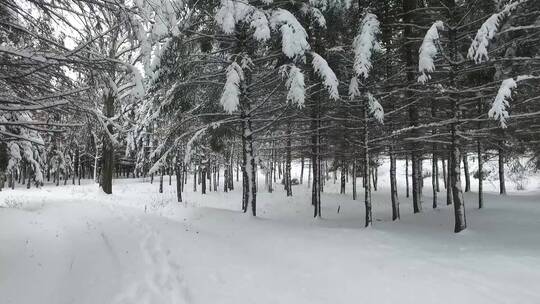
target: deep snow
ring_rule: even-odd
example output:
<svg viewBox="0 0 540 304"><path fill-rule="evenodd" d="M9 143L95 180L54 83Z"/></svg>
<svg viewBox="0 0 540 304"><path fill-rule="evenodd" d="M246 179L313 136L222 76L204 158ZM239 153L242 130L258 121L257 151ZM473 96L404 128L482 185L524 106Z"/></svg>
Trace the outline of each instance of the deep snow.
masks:
<svg viewBox="0 0 540 304"><path fill-rule="evenodd" d="M540 303L540 186L538 178L530 180L527 191L515 192L509 184L507 196L498 195L494 184L486 183L485 210L476 210L476 192L466 193L468 230L459 234L453 234L453 208L445 206L445 191L441 180L440 209L431 209L431 180L425 180L423 213L413 215L411 201L405 198L403 174L399 175L402 220L392 223L385 167L380 169L379 191L373 193L374 226L364 229L362 193L359 182L359 201L351 200L349 183L346 195L339 195L339 183L327 182L323 199L323 219L312 219L309 190L305 185L293 186L294 197L286 198L281 186L272 194L267 193L260 177L258 218L240 212L240 192L209 192L205 196L193 192L190 178L184 194L185 203L176 204L174 179L171 187L166 176L163 195L158 193L158 184L138 179L114 180L113 195L105 196L91 180L80 186L46 186L41 189L17 189L0 191L0 289L0 303L30 304L107 303L355 303Z"/></svg>

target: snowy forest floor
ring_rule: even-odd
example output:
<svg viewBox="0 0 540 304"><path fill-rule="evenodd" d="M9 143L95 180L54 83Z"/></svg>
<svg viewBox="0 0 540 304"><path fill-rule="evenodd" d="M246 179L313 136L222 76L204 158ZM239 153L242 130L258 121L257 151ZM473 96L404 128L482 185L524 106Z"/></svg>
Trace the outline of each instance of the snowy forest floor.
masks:
<svg viewBox="0 0 540 304"><path fill-rule="evenodd" d="M275 193L267 194L261 179L257 219L240 211L241 184L236 183L234 192L193 193L191 178L186 186L184 203L176 203L174 177L171 187L165 177L164 193L159 195L157 178L153 185L141 179L115 179L112 195L102 194L97 185L85 179L83 186L46 186L41 189L17 189L0 191L0 304L129 303L295 303L540 303L540 186L537 178L530 182L526 191L510 190L507 196L498 196L493 185L486 184L485 210L477 210L476 192L466 193L468 230L459 234L453 234L453 208L445 205L445 193L442 181L438 210L431 209L431 179L426 179L424 191L424 211L413 215L411 200L404 197L404 181L400 180L401 221L392 223L386 176L381 173L379 191L373 192L374 226L365 230L363 202L351 200L349 183L346 195L339 195L339 183L328 182L323 197L323 219L313 219L310 198L311 189L304 185L293 186L293 198L287 198L279 184ZM359 181L359 199L363 195Z"/></svg>

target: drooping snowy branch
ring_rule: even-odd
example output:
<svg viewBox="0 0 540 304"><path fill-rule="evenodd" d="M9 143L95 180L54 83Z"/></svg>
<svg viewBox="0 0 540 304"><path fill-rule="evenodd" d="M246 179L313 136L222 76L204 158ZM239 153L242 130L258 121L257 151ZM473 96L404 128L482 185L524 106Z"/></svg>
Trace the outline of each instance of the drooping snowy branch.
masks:
<svg viewBox="0 0 540 304"><path fill-rule="evenodd" d="M288 11L283 9L278 9L273 11L270 20L270 25L272 29L280 31L282 36L282 52L289 58L302 58L306 52L310 49L309 43L307 41L308 34L303 27L298 21L295 16Z"/></svg>
<svg viewBox="0 0 540 304"><path fill-rule="evenodd" d="M502 82L497 94L488 113L489 117L499 121L501 128L506 128L507 126L506 122L509 117L507 109L509 106L509 100L511 100L512 92L513 89L517 88L517 83L524 80L540 78L540 77L537 77L529 75L518 76L515 80L511 78L506 79Z"/></svg>
<svg viewBox="0 0 540 304"><path fill-rule="evenodd" d="M313 56L312 65L315 71L323 80L323 82L328 91L331 98L335 100L339 99L339 94L338 90L339 82L335 74L328 64L326 60L316 53L311 51L311 55Z"/></svg>
<svg viewBox="0 0 540 304"><path fill-rule="evenodd" d="M270 39L270 32L269 23L267 18L265 14L261 11L257 10L252 15L251 20L250 27L254 29L254 33L253 35L256 40L261 41L265 41L269 39Z"/></svg>
<svg viewBox="0 0 540 304"><path fill-rule="evenodd" d="M358 77L368 78L372 66L371 59L373 52L380 50L380 45L377 40L377 36L380 32L380 23L375 14L367 13L362 20L359 33L354 39L353 44L353 50L355 55L354 64L354 71Z"/></svg>
<svg viewBox="0 0 540 304"><path fill-rule="evenodd" d="M482 25L478 31L468 51L468 58L478 63L489 60L488 51L487 49L491 40L494 38L501 24L501 21L506 17L520 4L528 0L519 1L507 4L501 11L489 17Z"/></svg>
<svg viewBox="0 0 540 304"><path fill-rule="evenodd" d="M287 100L295 103L299 107L303 107L305 100L305 88L304 75L299 68L293 65L289 66L285 65L285 66L280 67L280 74L287 77L286 86L288 90L287 96Z"/></svg>
<svg viewBox="0 0 540 304"><path fill-rule="evenodd" d="M374 96L369 92L367 92L368 105L370 113L379 123L383 124L384 120L384 111L382 106Z"/></svg>
<svg viewBox="0 0 540 304"><path fill-rule="evenodd" d="M231 113L235 111L238 107L239 103L240 89L240 85L244 78L244 74L242 69L236 62L232 62L227 69L226 80L224 90L221 97L220 102L226 112Z"/></svg>
<svg viewBox="0 0 540 304"><path fill-rule="evenodd" d="M254 38L259 41L265 41L270 39L270 29L268 20L264 12L251 5L247 1L227 0L222 0L221 5L215 17L217 22L225 34L233 34L237 24L242 22L250 24L250 27L254 29Z"/></svg>
<svg viewBox="0 0 540 304"><path fill-rule="evenodd" d="M349 91L348 89L349 97L352 101L356 96L360 96L359 81L357 77L355 76L356 77L352 77L349 86Z"/></svg>
<svg viewBox="0 0 540 304"><path fill-rule="evenodd" d="M324 28L326 28L326 20L324 16L320 10L312 5L310 5L306 3L304 3L300 9L300 12L305 16L311 16L319 27Z"/></svg>
<svg viewBox="0 0 540 304"><path fill-rule="evenodd" d="M436 43L439 38L439 31L444 29L444 23L441 21L436 21L430 28L427 32L424 38L421 46L419 52L419 71L421 74L418 78L418 82L425 83L431 78L428 73L432 73L435 69L434 60L438 52Z"/></svg>

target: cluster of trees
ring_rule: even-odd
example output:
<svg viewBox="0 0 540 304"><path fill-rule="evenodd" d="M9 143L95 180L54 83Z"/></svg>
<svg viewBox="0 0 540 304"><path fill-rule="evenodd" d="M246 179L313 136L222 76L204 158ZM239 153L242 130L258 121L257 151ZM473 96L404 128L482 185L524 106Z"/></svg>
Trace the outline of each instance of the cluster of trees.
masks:
<svg viewBox="0 0 540 304"><path fill-rule="evenodd" d="M509 158L527 155L539 164L540 152L540 7L536 1L450 0L326 0L292 1L264 0L145 0L127 1L87 0L25 1L1 0L0 17L0 185L14 186L16 180L39 185L52 178L57 184L86 177L96 178L105 193L112 193L112 176L147 176L176 174L179 202L188 173L193 173L194 187L200 183L204 194L209 179L216 189L223 171L223 191L232 190L234 174L242 176L242 209L257 215L257 174L263 171L269 192L282 173L287 196L293 196L291 162L301 162L301 183L306 170L311 184L314 216L321 216L321 197L325 175L340 172L344 191L346 177L353 176L353 198L357 200L356 177L362 177L367 226L371 225L371 191L376 185L377 168L380 157L390 158L390 197L394 221L400 217L396 175L396 160L405 159L411 166L411 191L415 213L422 211L424 179L422 166L428 158L432 163L433 208L438 208L439 174L447 188L447 203L455 206L455 233L467 228L461 178L461 163L466 171L465 192L470 190L467 155L475 153L478 160L478 208L482 208L483 161L498 156L501 194L504 190L504 164Z"/></svg>

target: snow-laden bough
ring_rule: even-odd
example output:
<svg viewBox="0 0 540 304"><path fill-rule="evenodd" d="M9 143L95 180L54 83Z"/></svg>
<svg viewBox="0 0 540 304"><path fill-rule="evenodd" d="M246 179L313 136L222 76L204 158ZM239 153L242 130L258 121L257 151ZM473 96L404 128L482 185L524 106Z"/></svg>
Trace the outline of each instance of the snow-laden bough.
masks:
<svg viewBox="0 0 540 304"><path fill-rule="evenodd" d="M438 53L437 45L436 44L439 39L439 31L442 31L444 28L444 23L441 21L436 21L430 28L426 33L419 51L419 71L421 74L418 78L418 82L424 84L431 78L428 73L432 73L435 69L434 60Z"/></svg>

